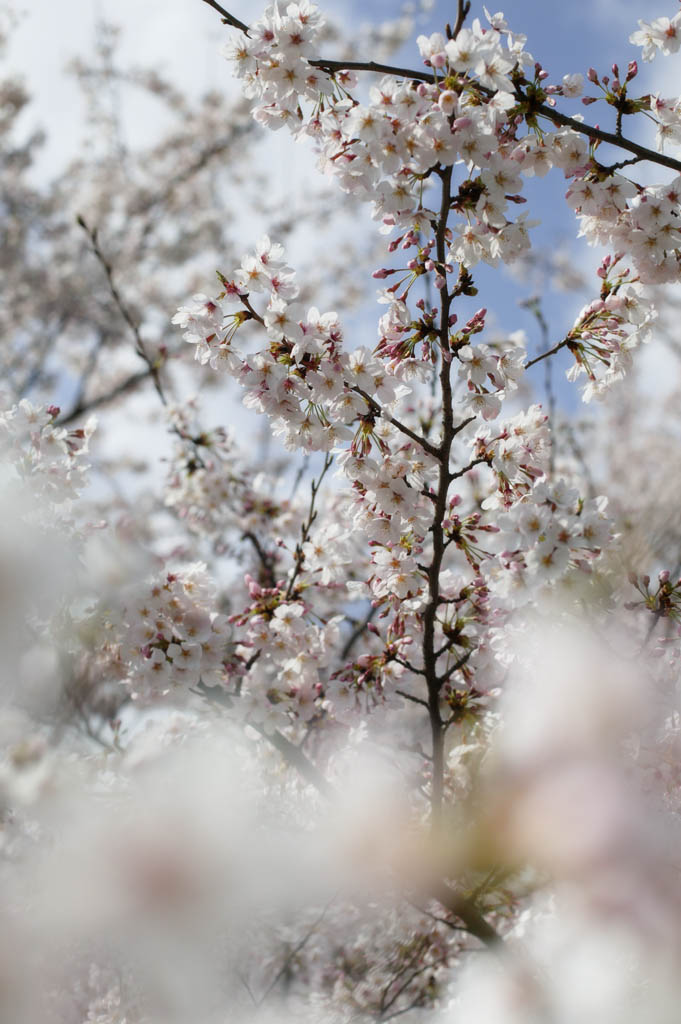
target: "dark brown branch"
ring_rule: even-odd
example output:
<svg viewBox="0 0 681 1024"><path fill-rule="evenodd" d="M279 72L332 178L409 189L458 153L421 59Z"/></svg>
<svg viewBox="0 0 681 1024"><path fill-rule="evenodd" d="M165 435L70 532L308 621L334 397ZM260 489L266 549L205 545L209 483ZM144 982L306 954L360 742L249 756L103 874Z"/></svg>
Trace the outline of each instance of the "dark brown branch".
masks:
<svg viewBox="0 0 681 1024"><path fill-rule="evenodd" d="M681 172L681 162L657 152L615 133L593 127L564 114L545 104L541 104L533 108L533 114L549 118L553 123L567 127L594 140L606 142L635 154L639 158ZM354 70L385 74L417 81L431 82L433 77L429 73L373 62L354 61L348 62L329 60L321 58L307 62L312 66L333 74L338 71L347 70ZM221 14L223 21L247 33L247 26L226 11L214 0L203 0ZM482 92L492 93L480 87ZM459 2L460 12L462 6Z"/></svg>
<svg viewBox="0 0 681 1024"><path fill-rule="evenodd" d="M391 660L403 667L409 671L416 675L420 675L425 677L425 671L414 666L411 662L396 655L393 655Z"/></svg>
<svg viewBox="0 0 681 1024"><path fill-rule="evenodd" d="M439 337L442 356L440 383L442 399L442 440L438 450L440 464L435 506L431 528L433 546L431 563L427 571L429 590L429 598L423 616L423 660L427 689L427 697L432 746L432 768L431 799L433 832L437 835L440 829L444 791L444 728L440 710L440 690L435 653L436 614L440 599L440 578L445 550L443 522L445 518L448 491L450 482L449 461L454 435L454 424L449 335L449 313L452 299L445 285L440 291L441 302ZM445 264L447 223L451 201L452 166L439 172L442 181L441 204L436 232L437 262Z"/></svg>
<svg viewBox="0 0 681 1024"><path fill-rule="evenodd" d="M440 459L440 452L438 448L423 437L385 411L378 401L357 386L347 385L352 390L361 395L368 403L372 412L386 419L401 432L410 438L427 452L435 458Z"/></svg>
<svg viewBox="0 0 681 1024"><path fill-rule="evenodd" d="M345 70L357 70L390 75L407 79L432 83L432 74L378 63L371 61L367 62L359 61L338 61L321 58L307 61L311 66L327 71L332 74Z"/></svg>
<svg viewBox="0 0 681 1024"><path fill-rule="evenodd" d="M216 2L216 0L203 0L206 3L220 14L224 23L238 29L248 35L249 33L247 25L229 13Z"/></svg>
<svg viewBox="0 0 681 1024"><path fill-rule="evenodd" d="M450 36L451 39L456 39L470 11L471 5L470 0L458 0L457 20Z"/></svg>
<svg viewBox="0 0 681 1024"><path fill-rule="evenodd" d="M448 681L455 672L460 670L467 662L473 653L473 649L470 649L464 654L448 669L439 677L443 684Z"/></svg>
<svg viewBox="0 0 681 1024"><path fill-rule="evenodd" d="M265 579L268 587L273 588L276 584L276 579L274 569L272 554L265 551L261 544L259 539L255 533L249 530L242 533L242 539L250 541L257 555L263 571L265 575Z"/></svg>
<svg viewBox="0 0 681 1024"><path fill-rule="evenodd" d="M465 419L453 428L453 436L455 436L471 423L475 421L476 417L477 416L473 415Z"/></svg>
<svg viewBox="0 0 681 1024"><path fill-rule="evenodd" d="M434 886L432 894L438 902L463 922L468 932L478 938L487 946L492 949L496 949L502 941L501 937L489 923L471 901L456 892L443 882Z"/></svg>
<svg viewBox="0 0 681 1024"><path fill-rule="evenodd" d="M465 467L455 472L450 474L450 481L460 478L477 466L481 464L489 464L489 456L483 456L473 460Z"/></svg>
<svg viewBox="0 0 681 1024"><path fill-rule="evenodd" d="M423 707L428 708L428 703L424 700L420 698L414 696L400 689L396 689L396 694L409 701L417 704Z"/></svg>
<svg viewBox="0 0 681 1024"><path fill-rule="evenodd" d="M570 337L567 337L550 349L542 353L538 356L525 363L524 368L526 370L537 363L549 357L570 344L574 339Z"/></svg>
<svg viewBox="0 0 681 1024"><path fill-rule="evenodd" d="M641 160L645 160L681 172L681 162L665 155L651 150L644 146L616 134L589 125L563 114L547 105L542 104L535 109L534 113L539 114L562 126L568 127L594 140L605 142L635 154Z"/></svg>

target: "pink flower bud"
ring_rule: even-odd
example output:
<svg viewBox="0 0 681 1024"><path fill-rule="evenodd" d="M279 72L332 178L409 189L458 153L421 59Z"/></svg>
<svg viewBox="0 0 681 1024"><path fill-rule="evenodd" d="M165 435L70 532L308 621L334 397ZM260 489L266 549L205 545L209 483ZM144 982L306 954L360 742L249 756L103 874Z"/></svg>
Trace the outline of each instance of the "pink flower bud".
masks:
<svg viewBox="0 0 681 1024"><path fill-rule="evenodd" d="M587 73L587 79L594 84L598 83L598 76L596 71L592 66Z"/></svg>

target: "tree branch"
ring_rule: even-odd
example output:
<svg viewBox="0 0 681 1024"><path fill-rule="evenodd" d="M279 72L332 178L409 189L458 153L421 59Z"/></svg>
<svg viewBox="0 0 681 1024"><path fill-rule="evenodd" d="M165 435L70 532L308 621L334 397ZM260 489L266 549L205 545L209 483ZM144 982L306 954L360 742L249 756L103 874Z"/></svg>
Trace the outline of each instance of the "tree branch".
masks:
<svg viewBox="0 0 681 1024"><path fill-rule="evenodd" d="M369 405L372 412L386 419L401 432L410 438L427 452L435 458L440 459L440 454L439 449L424 437L420 435L385 411L379 402L359 387L354 385L348 385L350 389L361 395Z"/></svg>
<svg viewBox="0 0 681 1024"><path fill-rule="evenodd" d="M378 609L376 606L372 605L362 621L358 623L346 642L341 652L341 662L346 660L355 644L361 637L374 617Z"/></svg>
<svg viewBox="0 0 681 1024"><path fill-rule="evenodd" d="M480 464L489 464L489 456L483 456L473 460L465 467L449 475L450 481L452 481L461 477Z"/></svg>
<svg viewBox="0 0 681 1024"><path fill-rule="evenodd" d="M139 327L119 292L114 280L112 267L104 255L98 243L97 229L90 229L81 215L77 216L77 222L87 235L92 245L93 252L103 269L105 274L111 295L119 312L133 334L137 354L142 358L147 365L158 395L163 405L168 403L160 379L159 366L148 354L141 337Z"/></svg>
<svg viewBox="0 0 681 1024"><path fill-rule="evenodd" d="M216 0L202 0L206 3L221 15L223 22L242 31L244 34L248 35L249 33L247 25L229 13L216 2Z"/></svg>
<svg viewBox="0 0 681 1024"><path fill-rule="evenodd" d="M273 559L272 555L264 550L257 535L252 530L247 530L242 535L242 540L249 540L253 546L256 552L266 579L268 587L273 588L276 584L276 580L273 563Z"/></svg>
<svg viewBox="0 0 681 1024"><path fill-rule="evenodd" d="M395 693L408 701L415 703L423 707L428 708L428 703L424 700L420 698L414 696L400 689L396 689Z"/></svg>
<svg viewBox="0 0 681 1024"><path fill-rule="evenodd" d="M471 5L470 0L458 0L457 20L450 36L451 39L456 39L470 11Z"/></svg>
<svg viewBox="0 0 681 1024"><path fill-rule="evenodd" d="M267 733L260 726L255 726L256 730L278 750L289 764L293 767L309 782L316 788L321 795L332 800L336 796L333 787L306 756L301 749L289 740L278 730L271 734Z"/></svg>
<svg viewBox="0 0 681 1024"><path fill-rule="evenodd" d="M549 357L568 345L572 342L575 342L573 338L568 336L560 342L550 349L542 353L538 356L525 363L524 368L526 370L537 363Z"/></svg>
<svg viewBox="0 0 681 1024"><path fill-rule="evenodd" d="M450 481L449 463L454 434L454 423L449 336L449 313L452 299L445 284L440 290L441 305L439 329L439 337L442 356L439 378L442 398L442 440L438 450L439 472L435 507L431 526L432 540L432 559L427 571L429 591L429 599L423 614L423 661L426 679L428 708L432 745L432 776L431 789L432 829L436 836L440 831L444 791L444 729L440 708L440 690L435 653L435 637L436 615L440 597L440 576L445 550L443 522L445 518L447 499ZM447 223L451 201L451 181L453 168L449 166L440 172L442 184L440 209L436 234L437 260L441 265L445 264Z"/></svg>
<svg viewBox="0 0 681 1024"><path fill-rule="evenodd" d="M59 418L58 423L61 426L67 425L82 415L111 402L134 389L151 376L151 370L147 368L129 376L110 391L87 401L81 398L67 414Z"/></svg>
<svg viewBox="0 0 681 1024"><path fill-rule="evenodd" d="M339 71L348 70L355 70L392 75L417 81L422 81L433 84L432 74L369 61L338 61L321 58L307 61L310 65L333 74Z"/></svg>
<svg viewBox="0 0 681 1024"><path fill-rule="evenodd" d="M285 599L289 600L293 592L294 586L303 564L304 559L303 546L308 540L310 531L317 514L315 508L316 497L324 477L332 463L333 457L327 453L322 470L317 480L313 480L311 486L311 498L307 517L301 527L301 539L297 542L294 556L295 562L293 572L287 587Z"/></svg>
<svg viewBox="0 0 681 1024"><path fill-rule="evenodd" d="M497 949L503 940L497 932L487 921L473 903L444 883L434 885L431 893L437 901L463 922L468 932L478 938L487 946L492 949Z"/></svg>

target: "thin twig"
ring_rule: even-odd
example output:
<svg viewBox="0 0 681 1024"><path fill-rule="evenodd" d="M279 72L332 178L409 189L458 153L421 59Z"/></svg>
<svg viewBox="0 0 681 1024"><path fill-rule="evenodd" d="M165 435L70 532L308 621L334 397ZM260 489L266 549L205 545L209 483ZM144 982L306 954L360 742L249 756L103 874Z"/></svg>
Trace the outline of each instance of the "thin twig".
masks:
<svg viewBox="0 0 681 1024"><path fill-rule="evenodd" d="M396 689L396 694L409 701L421 705L427 709L428 705L427 701L416 697L400 689Z"/></svg>
<svg viewBox="0 0 681 1024"><path fill-rule="evenodd" d="M265 551L261 544L259 539L253 531L247 530L242 535L242 540L249 540L255 550L263 570L268 587L273 588L276 584L276 579L274 569L272 554Z"/></svg>
<svg viewBox="0 0 681 1024"><path fill-rule="evenodd" d="M551 356L570 344L574 339L568 336L552 348L542 353L538 356L525 363L524 368L526 370L537 363Z"/></svg>
<svg viewBox="0 0 681 1024"><path fill-rule="evenodd" d="M429 454L436 458L440 457L439 449L425 438L386 412L379 402L359 387L355 385L348 385L350 389L357 393L366 400L369 405L372 412L386 419L401 432L407 436L420 446Z"/></svg>
<svg viewBox="0 0 681 1024"><path fill-rule="evenodd" d="M148 367L157 393L163 405L167 405L167 399L160 380L159 367L147 352L140 333L139 327L119 292L114 280L112 267L103 253L99 245L96 228L92 229L88 226L83 217L78 215L77 222L87 235L91 243L94 254L104 271L112 298L119 312L133 334L137 354L144 360Z"/></svg>
<svg viewBox="0 0 681 1024"><path fill-rule="evenodd" d="M294 556L295 562L293 572L289 580L284 600L289 600L293 593L294 586L303 564L304 558L303 546L308 541L311 528L317 516L315 507L316 497L321 485L322 481L333 461L333 457L327 453L322 470L317 480L313 480L311 484L311 498L307 516L301 527L301 536L296 545Z"/></svg>
<svg viewBox="0 0 681 1024"><path fill-rule="evenodd" d="M450 481L460 478L477 466L481 464L489 464L489 456L483 456L473 460L465 467L449 475Z"/></svg>
<svg viewBox="0 0 681 1024"><path fill-rule="evenodd" d="M65 415L59 418L58 423L61 426L67 425L77 418L84 414L109 403L133 390L151 376L151 370L148 368L131 375L108 392L100 395L88 401L79 399L74 407Z"/></svg>
<svg viewBox="0 0 681 1024"><path fill-rule="evenodd" d="M322 922L327 913L329 908L336 897L334 896L325 906L321 914L316 920L301 941L290 951L281 967L259 1001L257 1005L261 1006L276 986L279 981L290 968L294 958L304 947Z"/></svg>

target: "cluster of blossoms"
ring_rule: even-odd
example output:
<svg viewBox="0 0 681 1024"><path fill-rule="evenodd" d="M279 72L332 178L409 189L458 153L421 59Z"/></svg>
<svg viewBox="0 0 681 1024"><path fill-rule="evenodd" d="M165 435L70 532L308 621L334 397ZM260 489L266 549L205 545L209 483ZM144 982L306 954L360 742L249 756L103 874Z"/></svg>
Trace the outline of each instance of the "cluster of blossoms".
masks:
<svg viewBox="0 0 681 1024"><path fill-rule="evenodd" d="M656 138L656 143L658 151L662 152L666 143L670 142L676 145L681 145L681 99L662 98L658 92L650 96L650 107L658 123Z"/></svg>
<svg viewBox="0 0 681 1024"><path fill-rule="evenodd" d="M509 507L524 497L537 479L543 477L548 466L551 442L547 416L537 404L511 418L478 432L475 441L476 458L486 460L496 474L496 485L494 493L483 501L483 508Z"/></svg>
<svg viewBox="0 0 681 1024"><path fill-rule="evenodd" d="M232 675L245 674L257 660L257 671L250 673L247 683L240 691L241 709L249 722L255 722L269 732L288 724L292 713L299 722L306 722L318 713L322 687L320 673L330 662L338 646L340 616L332 618L320 627L310 614L310 610L302 600L287 600L278 588L263 588L248 576L251 605L242 613L232 619L237 625L246 628L241 642L235 649L236 662L232 667Z"/></svg>
<svg viewBox="0 0 681 1024"><path fill-rule="evenodd" d="M281 534L288 533L297 519L298 509L287 499L277 499L273 493L271 481L265 472L251 476L244 468L243 458L236 445L234 437L222 428L203 430L196 423L196 405L193 401L189 406L177 406L171 410L170 421L179 436L166 482L165 503L192 532L211 539L219 551L225 548L225 536L236 529L240 536L257 536L276 527ZM273 560L277 555L273 550L270 554Z"/></svg>
<svg viewBox="0 0 681 1024"><path fill-rule="evenodd" d="M665 569L658 573L655 585L651 587L651 577L647 574L630 573L629 582L638 592L640 598L626 602L625 607L630 610L647 613L647 639L655 638L653 653L661 661L663 679L668 678L670 672L677 673L681 664L681 579L674 580L670 571ZM678 716L676 716L675 729L679 727Z"/></svg>
<svg viewBox="0 0 681 1024"><path fill-rule="evenodd" d="M247 392L243 403L270 418L275 435L282 435L286 447L328 451L343 440L353 439L350 424L361 423L352 443L363 446L371 435L378 401L362 396L368 391L388 407L408 389L364 347L345 354L341 327L336 313L321 314L314 306L305 313L293 300L299 295L292 271L285 265L282 248L265 237L257 244L255 257L246 257L231 282L223 277L224 291L214 300L198 295L191 306L181 308L172 321L186 329L185 340L194 346L197 360L228 370ZM269 340L268 347L246 356L231 346L236 329L249 320L257 320L264 328ZM268 303L261 316L252 308L248 295L260 291L268 292ZM226 312L234 302L243 302L244 308L235 313Z"/></svg>
<svg viewBox="0 0 681 1024"><path fill-rule="evenodd" d="M495 474L495 487L481 503L484 510L500 510L494 521L496 555L482 562L482 572L497 600L502 599L517 607L536 597L537 588L560 579L571 566L587 571L611 538L611 524L605 513L608 501L603 497L585 502L565 480L548 480L547 475L551 443L547 417L538 405L508 420L478 432L476 436L476 451L480 461L486 461Z"/></svg>
<svg viewBox="0 0 681 1024"><path fill-rule="evenodd" d="M251 26L248 36L240 35L225 47L224 53L234 64L237 77L243 80L244 93L250 99L258 99L257 120L275 130L292 121L300 120L299 96L317 103L320 92L330 94L332 90L326 75L320 73L305 59L313 55L322 21L318 8L306 0L301 2L288 4L285 16L280 13L277 5L271 5L258 22Z"/></svg>
<svg viewBox="0 0 681 1024"><path fill-rule="evenodd" d="M681 249L681 232L679 228L678 209L681 192L681 177L674 178L669 184L641 187L618 175L599 180L597 175L589 173L584 177L574 179L566 195L568 203L580 216L582 233L593 244L605 245L629 256L639 279L646 284L663 283L676 280L679 270L679 253Z"/></svg>
<svg viewBox="0 0 681 1024"><path fill-rule="evenodd" d="M104 611L94 613L104 618L104 632L109 671L125 682L134 699L144 701L185 693L202 682L207 686L221 685L225 676L224 664L228 625L226 617L215 611L216 593L202 562L163 574L134 588L126 597L120 609L107 615Z"/></svg>
<svg viewBox="0 0 681 1024"><path fill-rule="evenodd" d="M462 401L464 411L475 416L479 414L486 420L494 419L499 415L504 398L518 388L518 381L524 372L525 350L523 344L514 344L514 339L510 339L499 354L485 343L474 346L470 344L471 336L484 328L486 309L478 312L453 339L457 358L460 362L459 375L466 383L467 391Z"/></svg>
<svg viewBox="0 0 681 1024"><path fill-rule="evenodd" d="M422 205L423 190L433 166L450 167L459 160L471 168L484 166L483 174L461 182L458 204L471 223L448 241L447 269L460 261L471 267L481 259L494 263L510 259L528 244L524 222L507 220L508 195L522 189L517 160L513 160L503 137L508 123L508 111L515 106L510 72L532 62L523 49L524 38L512 35L500 15L493 16L491 29L484 30L478 21L447 44L443 36L420 37L419 45L427 63L434 67L436 82L399 82L388 76L370 90L370 103L364 106L349 95L357 77L345 70L333 78L319 60L315 68L303 57L313 52L319 17L314 7L291 4L284 18L272 6L246 36L240 37L228 51L249 98L256 101L254 117L271 125L287 124L298 134L312 135L320 147L322 167L337 179L342 189L374 203L374 214L388 232L397 226L407 231L405 248L416 243L416 232L427 231L435 215ZM418 261L421 272L445 273L445 268L421 253ZM466 89L468 72L474 73L481 89ZM301 99L313 103L307 121L300 106ZM483 90L496 90L492 100Z"/></svg>
<svg viewBox="0 0 681 1024"><path fill-rule="evenodd" d="M587 382L583 390L583 401L589 401L593 396L600 397L617 381L622 379L632 365L632 352L642 342L648 342L657 315L652 299L629 269L620 265L621 254L605 257L597 272L601 282L600 296L582 309L563 343L576 359L567 374L569 380L575 380L586 374Z"/></svg>
<svg viewBox="0 0 681 1024"><path fill-rule="evenodd" d="M628 370L632 349L648 336L655 312L640 282L662 281L677 272L676 185L641 187L598 163L580 131L562 126L552 133L537 130L537 106L552 95L578 96L582 76L566 76L561 86L544 86L546 73L535 64L533 81L524 75L532 60L500 15L489 16L487 29L478 22L449 39L437 34L417 40L433 80L386 77L370 90L370 103L363 104L351 97L355 76L312 56L321 22L314 6L290 4L283 16L275 5L228 49L259 121L316 139L324 168L351 194L370 201L386 232L399 230L388 251L415 250L403 268L382 267L374 277L402 276L398 284L380 293L388 308L378 323L378 348L345 352L338 315L298 306L299 289L281 246L264 237L229 278L219 275L224 289L215 299L200 295L175 317L200 362L229 371L246 391L245 405L266 415L288 448L332 452L352 489L342 502L354 536L369 540L369 559L353 579L348 570L349 522L330 530L326 548L312 546L308 535L286 583L276 579L272 562L239 626L263 618L259 640L247 636L235 657L236 674L253 664L249 651L292 653L279 642L281 616L298 622L313 665L303 701L333 697L333 682L322 683L327 641L307 610L304 589L340 587L391 616L380 643L334 678L379 692L405 669L405 636L418 647L427 607L437 593L424 565L431 550L442 438L419 438L418 420L395 416L413 381L428 375L437 359L455 360L464 388L456 433L478 418L496 421L506 397L517 389L525 364L525 347L514 339L500 349L472 340L486 325L483 309L455 333L453 313L445 330L421 298L416 319L408 305L411 287L429 274L447 306L457 295L476 294L469 271L479 262L509 261L528 244L525 222L507 220L508 203L521 201L522 177L542 176L553 166L571 180L567 198L590 241L614 244L629 256L635 270L622 269L622 254L602 261L600 297L583 309L563 342L576 359L569 376L587 375L584 399L602 393ZM483 463L492 469L495 485L468 514L446 496L446 519L437 523L449 551L463 557L470 575L454 591L476 595L468 626L445 651L469 659L454 670L469 676L487 624L488 582L498 598L521 584L530 591L573 567L588 569L610 535L602 500L585 506L566 482L547 481L549 441L545 415L536 407L456 443L464 468L448 471L454 480ZM450 192L448 207L459 219L443 232L437 214L422 204L437 177ZM259 324L269 338L267 346L250 353L235 349L234 334L245 324ZM632 61L624 84L588 75L621 105L637 68ZM477 535L499 532L496 542L481 546ZM285 703L279 691L268 684L271 705ZM266 295L264 309L251 304L258 293ZM292 603L300 614L274 613ZM447 280L457 270L451 294Z"/></svg>
<svg viewBox="0 0 681 1024"><path fill-rule="evenodd" d="M524 590L528 599L533 599L536 583L551 582L561 577L569 565L587 569L590 561L598 556L611 538L611 524L605 513L607 498L597 499L585 506L575 489L558 480L553 485L539 480L526 496L498 519L504 550L499 558L510 575L500 574L495 581L500 592L508 594L513 588L517 601L519 592Z"/></svg>
<svg viewBox="0 0 681 1024"><path fill-rule="evenodd" d="M364 106L350 95L355 76L336 72L321 59L309 64L320 19L312 5L289 5L285 17L274 7L227 52L246 81L256 118L288 124L299 134L311 134L321 149L323 169L336 177L342 189L374 203L374 215L386 231L401 230L389 249L417 249L404 270L410 284L429 273L437 290L443 289L449 273L472 269L480 262L510 262L529 246L525 219L508 220L509 202L522 202L522 177L543 176L553 166L572 179L566 198L581 220L581 231L592 244L606 244L629 255L638 279L652 283L672 280L678 272L677 183L643 188L596 161L583 135L569 126L541 133L536 126L535 104L554 95L577 96L580 83L568 75L560 86L545 86L546 73L536 64L533 81L524 76L533 59L524 50L524 37L512 34L501 14L488 15L489 28L476 21L449 41L439 34L418 38L421 53L434 81L385 79L370 89L370 103ZM382 321L386 349L403 354L421 340L426 354L431 350L427 332L414 336L411 320L394 287L385 295L392 308ZM455 164L462 169L449 206L460 216L437 246L434 231L438 215L423 203L435 178L452 173ZM646 301L630 288L627 308L641 303L640 319L647 319ZM624 86L618 84L618 102L626 103L626 85L637 72L633 61ZM601 379L601 391L619 376L618 367ZM314 101L309 117L303 113L300 100ZM238 287L250 287L246 263ZM489 410L496 407L495 400L476 399ZM383 267L375 276L384 277L397 271ZM518 133L524 118L530 130L525 136ZM527 88L525 101L518 98L521 85ZM589 78L601 84L594 71Z"/></svg>
<svg viewBox="0 0 681 1024"><path fill-rule="evenodd" d="M73 1003L52 1013L0 994L7 1020L144 1024L231 1019L293 1021L464 1019L503 1024L532 1020L675 1021L679 1002L678 812L681 807L681 716L676 681L681 660L681 583L675 575L632 576L642 614L626 639L618 621L617 559L600 558L623 527L607 516L597 480L567 454L548 375L548 413L531 398L526 369L566 348L576 362L568 377L586 377L585 398L604 392L627 372L633 348L649 337L656 312L645 284L672 279L681 259L678 185L640 187L601 163L574 118L543 132L557 99L580 95L581 75L552 86L499 13L466 27L467 5L460 3L457 27L416 41L427 71L387 73L358 103L353 75L316 54L322 23L316 6L301 3L275 4L228 48L260 123L317 140L322 166L346 192L370 203L390 243L375 280L399 279L381 291L376 343L349 348L338 313L307 307L282 245L266 236L219 280L218 295L199 294L175 315L206 381L224 371L302 465L278 456L254 470L225 430L199 427L195 402L173 406L171 373L138 350L167 409L175 444L163 502L176 516L170 561L146 574L126 515L116 539L130 560L81 582L96 556L81 544L77 598L52 615L35 613L12 579L0 615L5 668L28 707L22 656L40 630L61 618L71 639L28 667L72 710L83 758L47 756L43 712L36 738L0 749L1 888L18 954L0 942L0 978L42 978L47 968L75 978ZM528 247L528 220L509 217L527 180L553 168L562 169L585 236L617 247L598 268L600 291L559 343L528 361L523 333L488 334L486 310L465 305L485 284L475 265L510 261ZM32 492L57 519L78 493L91 425L68 433L56 415L23 403L0 418L0 446L11 479L36 481ZM629 99L633 62L624 80L587 75L621 117L651 107L668 138L677 137L677 101ZM19 873L9 805L34 813L36 850ZM640 34L648 51L676 49L677 19L657 20ZM44 913L23 921L23 885L31 908L37 891L49 891ZM122 694L112 714L92 697L98 686ZM85 797L65 798L67 772L80 775ZM599 987L592 977L610 949L616 964ZM148 548L165 549L154 529L162 515L149 517ZM26 622L22 633L6 610L13 600ZM592 629L571 627L586 607ZM213 553L214 585L201 555ZM8 659L10 631L20 657Z"/></svg>
<svg viewBox="0 0 681 1024"><path fill-rule="evenodd" d="M34 407L28 400L24 399L0 416L0 454L7 466L13 467L6 480L11 486L18 482L26 491L26 496L33 505L29 514L34 517L43 515L46 521L56 513L61 519L67 517L72 504L84 487L87 464L82 460L88 451L89 441L96 427L96 420L91 417L83 427L71 431L57 423L60 410L56 407Z"/></svg>

